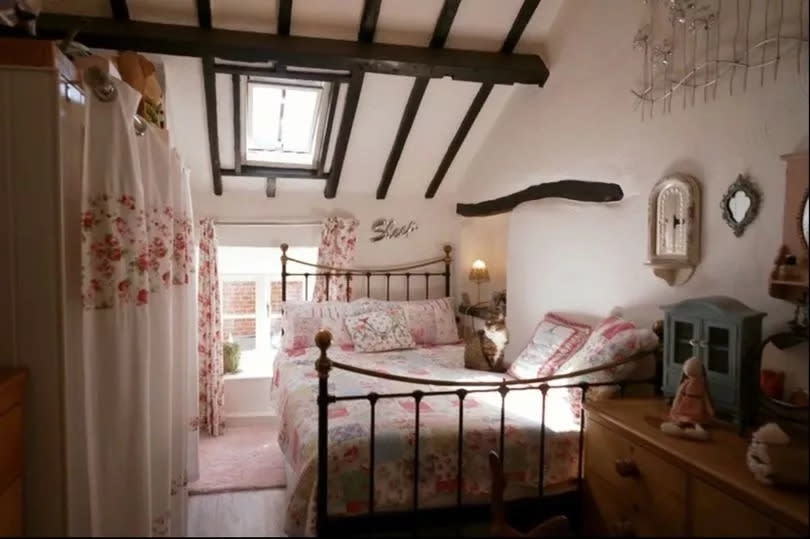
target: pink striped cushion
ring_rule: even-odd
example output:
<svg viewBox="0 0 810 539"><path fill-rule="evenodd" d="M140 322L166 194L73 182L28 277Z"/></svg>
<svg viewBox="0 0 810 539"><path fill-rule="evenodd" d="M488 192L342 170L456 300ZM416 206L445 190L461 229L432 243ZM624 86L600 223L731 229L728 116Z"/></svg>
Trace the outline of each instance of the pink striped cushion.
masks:
<svg viewBox="0 0 810 539"><path fill-rule="evenodd" d="M510 366L507 372L513 377L521 379L530 379L554 374L560 366L566 362L586 341L591 330L589 326L571 321L553 313L548 313L538 325L529 343L514 362Z"/></svg>

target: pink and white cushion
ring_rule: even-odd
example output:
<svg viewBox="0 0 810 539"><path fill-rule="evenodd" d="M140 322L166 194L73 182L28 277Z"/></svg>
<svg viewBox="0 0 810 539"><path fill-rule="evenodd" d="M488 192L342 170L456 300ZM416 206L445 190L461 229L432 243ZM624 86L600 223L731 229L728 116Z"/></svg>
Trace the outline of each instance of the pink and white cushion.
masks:
<svg viewBox="0 0 810 539"><path fill-rule="evenodd" d="M616 316L612 316L603 320L596 326L584 345L557 370L556 374L564 374L619 361L641 352L654 350L658 344L658 338L652 330L637 327L631 322ZM614 380L626 380L635 378L645 361L639 361L621 365L614 368L587 374L571 379L566 379L560 383L570 384L580 382L598 383ZM590 399L610 398L619 390L614 386L603 386L590 389L588 393ZM569 399L573 413L579 417L581 394L580 389L570 389Z"/></svg>
<svg viewBox="0 0 810 539"><path fill-rule="evenodd" d="M519 379L530 379L555 374L559 366L565 363L586 341L591 330L589 326L568 320L553 313L548 313L538 325L529 343L514 362L510 366L507 373L512 376Z"/></svg>
<svg viewBox="0 0 810 539"><path fill-rule="evenodd" d="M416 344L424 345L445 344L454 344L460 342L455 316L453 299L449 297L436 299L405 301L389 301L364 298L353 301L352 305L358 304L366 309L361 312L367 312L386 308L390 306L400 306L404 311L411 334ZM368 309L371 305L374 309Z"/></svg>
<svg viewBox="0 0 810 539"><path fill-rule="evenodd" d="M354 344L355 350L361 352L377 352L410 348L416 347L410 332L404 310L398 306L389 306L383 309L346 318L345 324Z"/></svg>

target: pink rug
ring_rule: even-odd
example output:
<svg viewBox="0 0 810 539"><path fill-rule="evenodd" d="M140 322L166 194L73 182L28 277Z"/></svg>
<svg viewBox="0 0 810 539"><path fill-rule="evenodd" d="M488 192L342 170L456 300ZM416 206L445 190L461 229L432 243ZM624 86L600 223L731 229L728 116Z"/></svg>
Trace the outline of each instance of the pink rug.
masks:
<svg viewBox="0 0 810 539"><path fill-rule="evenodd" d="M190 495L284 487L286 485L283 455L277 443L278 429L277 425L258 425L242 427L227 428L224 435L215 438L200 435L199 460L200 478L188 486Z"/></svg>

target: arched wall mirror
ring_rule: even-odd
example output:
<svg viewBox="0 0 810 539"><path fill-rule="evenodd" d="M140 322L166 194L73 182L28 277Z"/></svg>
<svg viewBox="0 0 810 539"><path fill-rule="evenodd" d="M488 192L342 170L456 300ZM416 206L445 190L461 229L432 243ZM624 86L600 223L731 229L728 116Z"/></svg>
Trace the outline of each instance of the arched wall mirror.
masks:
<svg viewBox="0 0 810 539"><path fill-rule="evenodd" d="M688 281L699 262L700 254L700 188L696 179L690 176L681 174L674 174L666 177L657 182L650 195L648 208L649 228L648 259L647 264L651 266L655 275L663 279L671 286L681 285Z"/></svg>
<svg viewBox="0 0 810 539"><path fill-rule="evenodd" d="M740 174L728 189L720 204L724 219L737 237L741 237L745 230L758 216L761 202L761 194L758 186L746 176Z"/></svg>

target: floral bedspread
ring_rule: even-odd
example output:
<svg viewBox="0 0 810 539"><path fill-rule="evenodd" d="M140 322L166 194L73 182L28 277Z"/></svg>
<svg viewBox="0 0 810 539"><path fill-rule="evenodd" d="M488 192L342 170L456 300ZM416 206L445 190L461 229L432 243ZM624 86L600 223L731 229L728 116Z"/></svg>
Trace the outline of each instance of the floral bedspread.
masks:
<svg viewBox="0 0 810 539"><path fill-rule="evenodd" d="M317 375L314 365L319 352L316 348L281 351L276 359L271 398L281 419L279 443L295 475L284 529L290 536L314 533L317 465ZM329 458L328 487L330 515L364 514L369 510L369 458L370 406L367 400L335 402L329 406ZM378 400L376 407L375 436L375 512L405 510L412 508L415 404L413 397ZM425 396L420 404L419 507L453 506L456 502L456 491L459 400L457 396ZM505 465L507 499L536 494L538 486L541 400L538 390L512 391L506 396ZM329 349L330 359L387 373L446 380L500 380L506 375L463 369L463 345L443 345L392 352L359 353L348 347ZM462 488L464 503L487 503L490 489L489 452L499 448L501 395L496 392L471 394L464 399L464 416ZM546 415L545 485L556 484L576 477L578 426L565 399L565 389L548 392ZM449 389L437 386L423 386L374 378L333 368L329 377L329 393L336 396L378 394Z"/></svg>

